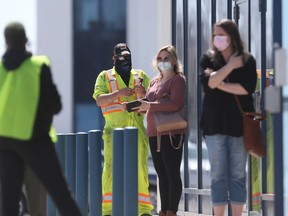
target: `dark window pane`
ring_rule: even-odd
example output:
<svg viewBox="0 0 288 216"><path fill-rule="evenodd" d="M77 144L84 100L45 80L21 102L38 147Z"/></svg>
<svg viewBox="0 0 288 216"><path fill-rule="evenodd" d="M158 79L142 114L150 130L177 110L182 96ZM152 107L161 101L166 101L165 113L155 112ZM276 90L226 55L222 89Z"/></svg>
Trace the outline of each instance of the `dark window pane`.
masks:
<svg viewBox="0 0 288 216"><path fill-rule="evenodd" d="M101 71L113 67L112 57L113 53L113 48L117 43L126 41L126 0L119 0L115 1L109 0L74 0L74 21L73 42L74 82L74 104L77 109L75 113L75 129L80 130L93 129L91 128L84 128L78 125L79 122L86 122L86 125L93 125L92 121L98 121L95 119L87 118L89 112L82 116L82 111L81 107L85 107L94 105L96 110L97 109L93 98L92 97L96 78Z"/></svg>

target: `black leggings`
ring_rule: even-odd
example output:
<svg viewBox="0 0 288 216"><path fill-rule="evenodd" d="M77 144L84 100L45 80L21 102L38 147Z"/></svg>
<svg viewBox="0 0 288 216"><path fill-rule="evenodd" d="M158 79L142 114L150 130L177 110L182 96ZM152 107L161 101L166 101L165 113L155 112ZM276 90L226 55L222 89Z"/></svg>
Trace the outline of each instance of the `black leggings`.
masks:
<svg viewBox="0 0 288 216"><path fill-rule="evenodd" d="M27 164L43 184L58 208L59 212L64 216L81 216L79 209L73 199L67 185L60 166L53 143L49 140L36 143L37 142L17 142L9 144L0 142L0 171L2 211L4 216L18 216L20 194L23 182L25 165Z"/></svg>
<svg viewBox="0 0 288 216"><path fill-rule="evenodd" d="M157 137L149 137L149 141L150 149L155 169L157 173L159 180L159 185L161 204L161 211L165 212L168 210L172 211L176 213L178 211L178 207L180 200L182 192L182 183L180 173L180 167L181 163L183 146L179 149L174 149L171 144L170 140L169 135L161 135L161 151L157 153ZM180 138L179 134L174 135L173 143L175 147L179 142Z"/></svg>

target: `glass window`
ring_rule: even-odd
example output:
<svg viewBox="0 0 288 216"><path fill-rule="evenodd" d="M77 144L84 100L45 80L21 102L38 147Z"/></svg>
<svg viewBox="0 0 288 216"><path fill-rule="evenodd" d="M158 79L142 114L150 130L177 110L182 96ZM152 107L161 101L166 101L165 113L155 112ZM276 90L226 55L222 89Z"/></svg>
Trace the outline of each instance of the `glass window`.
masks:
<svg viewBox="0 0 288 216"><path fill-rule="evenodd" d="M92 97L96 78L102 70L109 69L113 66L112 58L114 46L118 43L126 41L126 0L119 0L115 1L111 0L74 0L74 29L73 33L74 39L74 49L73 53L74 67L74 105L75 109L74 113L74 127L75 131L87 131L93 129L102 129L103 121L100 109L95 105L95 101Z"/></svg>

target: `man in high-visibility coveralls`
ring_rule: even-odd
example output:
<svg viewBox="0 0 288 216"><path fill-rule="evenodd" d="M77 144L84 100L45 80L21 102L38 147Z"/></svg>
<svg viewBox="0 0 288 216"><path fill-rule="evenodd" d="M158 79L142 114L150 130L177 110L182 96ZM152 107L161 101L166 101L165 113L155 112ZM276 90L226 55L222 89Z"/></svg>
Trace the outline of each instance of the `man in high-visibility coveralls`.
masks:
<svg viewBox="0 0 288 216"><path fill-rule="evenodd" d="M112 69L102 71L98 76L96 80L93 97L96 101L96 104L101 107L103 115L105 119L105 125L103 133L104 147L104 164L102 178L102 192L103 196L102 209L102 215L108 216L112 215L112 161L113 131L116 128L123 128L129 126L134 126L138 128L138 216L150 216L153 208L150 202L148 175L148 169L147 164L149 147L144 125L144 117L141 113L122 111L121 103L143 98L150 81L147 75L141 70L132 69L131 56L130 48L124 43L119 43L114 48L114 54L112 59L114 64Z"/></svg>
<svg viewBox="0 0 288 216"><path fill-rule="evenodd" d="M27 39L24 27L20 22L12 22L5 27L4 34L7 49L0 62L0 163L1 211L4 216L19 216L19 203L22 185L23 184L25 167L29 166L33 172L44 186L58 208L59 212L64 216L81 216L81 212L73 199L63 175L53 142L49 136L49 132L54 115L60 112L62 106L60 96L52 79L49 59L45 56L34 56L26 50Z"/></svg>

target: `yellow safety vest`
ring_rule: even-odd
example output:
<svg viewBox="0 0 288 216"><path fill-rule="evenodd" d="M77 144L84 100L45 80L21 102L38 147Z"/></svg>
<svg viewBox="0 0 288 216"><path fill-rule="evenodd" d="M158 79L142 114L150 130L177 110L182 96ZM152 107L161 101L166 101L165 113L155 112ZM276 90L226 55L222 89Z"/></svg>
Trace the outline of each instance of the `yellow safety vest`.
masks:
<svg viewBox="0 0 288 216"><path fill-rule="evenodd" d="M32 136L38 104L40 91L40 74L42 65L45 64L49 65L49 61L47 57L43 56L33 56L27 59L16 69L8 72L0 60L0 130L0 136L22 140L29 140Z"/></svg>
<svg viewBox="0 0 288 216"><path fill-rule="evenodd" d="M107 105L101 107L103 115L105 115L116 112L121 112L121 103L125 101L121 101L121 98L119 98L115 100ZM113 70L111 69L107 71L106 70L105 76L106 74L106 78L109 84L109 91L112 92L113 92L120 89L119 86L118 82L116 78L116 74L113 74ZM143 79L142 71L140 70L135 71L137 72L132 71L132 75L134 76L134 87L137 85L141 84L141 83ZM136 99L140 99L141 98L139 94L135 91L134 92Z"/></svg>

